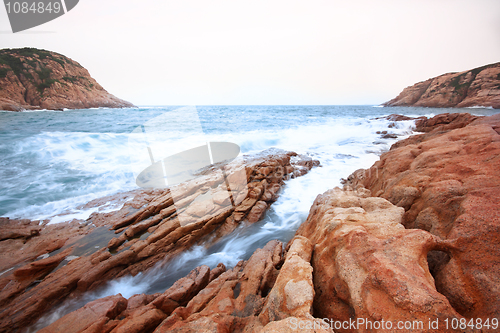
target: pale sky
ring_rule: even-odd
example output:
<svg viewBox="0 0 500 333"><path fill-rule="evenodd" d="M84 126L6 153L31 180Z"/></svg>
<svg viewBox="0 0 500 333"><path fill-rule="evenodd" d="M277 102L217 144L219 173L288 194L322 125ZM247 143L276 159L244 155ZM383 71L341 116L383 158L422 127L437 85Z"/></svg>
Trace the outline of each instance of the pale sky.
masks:
<svg viewBox="0 0 500 333"><path fill-rule="evenodd" d="M334 0L140 0L81 0L75 8L58 19L23 32L12 34L4 6L0 7L0 48L35 47L58 52L79 62L108 91L137 105L223 105L294 104L298 105L321 104L379 104L393 98L405 87L443 73L461 71L500 61L500 0L403 0L385 1L363 0L340 1Z"/></svg>

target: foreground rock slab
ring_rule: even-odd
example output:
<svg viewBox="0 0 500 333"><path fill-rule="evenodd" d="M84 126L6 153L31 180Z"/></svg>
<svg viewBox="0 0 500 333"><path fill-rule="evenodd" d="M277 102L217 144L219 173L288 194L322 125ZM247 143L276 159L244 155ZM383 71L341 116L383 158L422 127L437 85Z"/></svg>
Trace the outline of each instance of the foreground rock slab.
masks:
<svg viewBox="0 0 500 333"><path fill-rule="evenodd" d="M128 202L118 211L110 213L95 213L83 224L76 223L57 225L68 232L53 249L60 248L64 253L51 253L49 258L33 262L40 254L48 254L47 248L42 253L35 251L24 259L22 268L10 270L1 277L0 282L3 288L0 294L0 331L4 332L19 329L30 325L46 311L68 297L76 297L89 290L95 289L111 279L127 275L135 275L159 263L165 263L195 244L209 246L241 225L254 223L263 218L266 210L277 198L285 180L303 175L320 162L293 153L277 150L270 150L251 158L246 157L227 165L222 164L206 170L196 178L176 189L177 196L173 197L170 189L139 190L133 200ZM115 237L109 238L99 247L74 258L72 254L70 238L80 235L72 229L64 229L70 226L88 233L90 229L101 226L101 230L94 230L99 234L110 234L105 228L110 228ZM28 247L32 244L44 244L52 240L51 235L44 233L44 229L26 223L23 231L7 233L0 245L16 242L27 242L22 247ZM227 179L240 178L242 186L228 188ZM175 298L171 301L183 306L183 300ZM6 261L4 267L11 265L14 261ZM16 222L12 230L21 224Z"/></svg>
<svg viewBox="0 0 500 333"><path fill-rule="evenodd" d="M313 249L312 245L306 238L298 236L292 240L286 257L283 253L282 243L278 241L270 241L264 248L256 250L248 261L242 261L229 271L221 264L212 271L206 266L198 267L187 276L179 280L170 288L162 294L148 295L135 295L128 299L128 305L120 307L121 312L107 310L118 308L116 300L124 301L122 297L118 295L97 300L88 304L83 308L61 318L39 332L65 332L69 333L86 332L157 332L290 332L300 322L317 322L317 328L299 331L312 332L334 332L327 327L320 327L320 322L312 316L312 307L314 295L312 268L309 262ZM89 317L97 323L89 329ZM68 325L71 321L83 323L72 327Z"/></svg>
<svg viewBox="0 0 500 333"><path fill-rule="evenodd" d="M437 237L423 230L406 230L401 223L405 210L382 198L368 197L369 191L362 189L356 192L344 191L337 188L325 193L317 198L306 222L302 224L296 234L309 238L315 246L311 263L314 270L314 284L316 291L314 302L314 315L320 318L330 318L342 322L361 319L365 321L394 323L408 321L424 323L426 329L430 321L438 320L442 321L462 318L453 308L447 299L436 290L433 278L429 271L426 258L429 251L449 246ZM354 332L370 331L366 325L360 324ZM386 325L382 331L392 331Z"/></svg>

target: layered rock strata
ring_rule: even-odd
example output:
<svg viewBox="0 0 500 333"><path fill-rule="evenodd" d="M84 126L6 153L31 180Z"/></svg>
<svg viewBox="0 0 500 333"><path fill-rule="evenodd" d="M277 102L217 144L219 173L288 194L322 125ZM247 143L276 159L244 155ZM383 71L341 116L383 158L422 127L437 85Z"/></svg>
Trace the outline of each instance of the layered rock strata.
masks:
<svg viewBox="0 0 500 333"><path fill-rule="evenodd" d="M212 270L205 266L198 267L187 276L179 280L164 293L152 295L135 295L127 300L119 295L103 298L88 304L83 308L63 317L39 332L128 332L240 332L289 332L294 325L298 326L299 321L313 321L312 306L314 295L312 268L309 262L311 257L313 246L306 238L298 236L292 240L288 253L284 256L281 241L271 241L264 247L255 251L249 260L240 262L232 270L226 270L222 264ZM316 329L303 329L302 332L334 333L327 327L321 327L319 320Z"/></svg>
<svg viewBox="0 0 500 333"><path fill-rule="evenodd" d="M131 107L135 105L118 98L109 93L91 77L88 71L75 61L57 53L33 48L24 48L22 49L6 49L0 50L0 110L13 111L18 111L34 109L49 109L53 110L94 108L101 107L118 108Z"/></svg>
<svg viewBox="0 0 500 333"><path fill-rule="evenodd" d="M476 106L500 108L500 63L496 63L458 73L450 73L435 77L406 88L395 98L383 104L385 106L408 106L431 107L456 107L460 108Z"/></svg>
<svg viewBox="0 0 500 333"><path fill-rule="evenodd" d="M44 228L64 231L56 243L53 235L27 222L7 221L13 231L6 234L0 244L24 239L25 245L11 253L14 257L23 252L23 248L33 250L17 262L17 266L0 276L0 284L3 288L0 297L0 332L12 331L29 325L47 310L68 296L75 297L86 291L93 289L114 278L130 274L134 275L160 263L165 263L195 244L211 245L221 237L230 233L239 225L255 223L263 217L267 208L277 197L286 179L303 175L320 163L304 156L277 150L271 150L253 158L245 158L227 165L222 165L206 170L205 174L179 186L176 192L179 197L173 198L171 194L172 189L155 189L138 191L135 198L125 204L120 211L109 213L94 213L83 225L75 222L58 226L49 225ZM85 252L77 258L71 257L85 239L82 235L105 234L106 227L91 231L96 226L106 226L115 232L115 237L109 237L100 248ZM242 187L229 189L225 180L234 177L243 177ZM24 223L29 229L23 232L15 232L16 225ZM229 192L234 204L218 200ZM45 258L33 261L38 255L58 249ZM44 248L39 244L54 242L53 246ZM208 194L212 194L209 200L196 200ZM79 237L79 243L71 242L72 237ZM15 262L7 261L2 266L7 267ZM184 223L179 222L181 213L184 217ZM86 310L93 311L92 305Z"/></svg>

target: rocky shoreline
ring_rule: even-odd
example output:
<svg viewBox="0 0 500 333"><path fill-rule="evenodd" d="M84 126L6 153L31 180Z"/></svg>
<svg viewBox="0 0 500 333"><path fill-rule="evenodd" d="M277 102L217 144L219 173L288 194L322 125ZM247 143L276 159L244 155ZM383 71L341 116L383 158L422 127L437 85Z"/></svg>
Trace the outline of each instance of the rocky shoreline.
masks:
<svg viewBox="0 0 500 333"><path fill-rule="evenodd" d="M500 241L500 115L477 117L466 114L442 114L430 119L423 117L416 120L416 130L422 133L397 142L369 169L356 171L344 181L344 188L331 189L317 197L306 220L286 246L275 239L233 268L199 266L162 293L149 295L139 294L126 299L120 294L96 300L52 323L40 332L365 332L369 331L392 332L397 324L411 322L417 327L397 329L403 332L494 332L493 318L499 319ZM191 199L211 188L226 190L217 171L185 186L187 210L196 221L183 226L179 224L171 196L164 190L142 190L118 212L92 215L86 224L72 223L41 228L30 221L2 221L11 229L2 233L1 246L19 248L10 257L23 259L24 263L0 276L1 293L0 300L0 330L5 332L23 329L36 321L45 311L66 298L74 298L116 277L142 272L166 257L175 256L196 243L214 242L233 231L241 223L252 223L259 220L275 198L284 179L304 174L319 162L287 152L267 152L259 158L227 169L228 175L244 168L248 187L237 206L219 213L217 208L200 205ZM73 250L65 244L72 244L101 225L117 233L110 236L106 247L73 260L52 272ZM38 261L26 263L40 255L49 243L60 253ZM209 219L200 218L207 209L216 213ZM470 322L474 323L465 327L453 326L449 323ZM408 117L393 115L389 119L396 122ZM62 236L58 244L53 236L59 229ZM489 322L489 327L477 325L478 319ZM379 327L369 328L366 322L378 323ZM16 264L11 260L2 269ZM31 243L31 253L23 248Z"/></svg>
<svg viewBox="0 0 500 333"><path fill-rule="evenodd" d="M159 264L164 264L195 244L209 245L244 224L253 224L261 219L270 205L275 201L285 180L303 175L320 163L311 158L279 150L267 150L260 155L235 161L227 165L216 165L197 178L179 185L175 192L182 198L177 201L170 189L139 190L118 195L118 198L102 198L106 201L115 200L127 201L119 211L108 213L94 213L85 221L40 226L37 221L2 219L2 239L0 243L2 254L0 282L0 332L11 332L28 327L49 309L68 298L75 299L87 291L94 290L108 281L126 275L135 275ZM211 192L211 199L203 201L195 200ZM101 237L99 246L95 246L94 237ZM88 205L99 204L96 200ZM228 179L232 180L228 189Z"/></svg>
<svg viewBox="0 0 500 333"><path fill-rule="evenodd" d="M437 290L448 299L452 307L465 318L498 318L500 311L500 290L496 282L500 279L500 251L498 244L500 237L500 180L498 172L500 165L500 115L476 118L458 115L448 125L442 125L451 115L445 114L432 118L437 125L429 127L425 134L416 135L396 143L371 169L355 172L349 185L369 188L376 196L384 198L405 210L401 223L408 229L421 229L431 234L444 244L431 250L428 256L429 265ZM451 126L452 130L447 130L445 126Z"/></svg>

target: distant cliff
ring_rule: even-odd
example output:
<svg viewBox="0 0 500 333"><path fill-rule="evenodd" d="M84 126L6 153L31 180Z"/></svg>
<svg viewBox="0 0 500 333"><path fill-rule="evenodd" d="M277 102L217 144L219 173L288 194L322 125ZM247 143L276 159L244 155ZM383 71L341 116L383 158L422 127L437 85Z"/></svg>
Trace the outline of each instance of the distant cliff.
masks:
<svg viewBox="0 0 500 333"><path fill-rule="evenodd" d="M19 111L30 109L51 109L55 110L84 108L105 107L117 108L128 107L133 107L134 105L118 98L109 93L90 76L89 72L78 63L58 53L32 48L23 48L21 49L6 49L0 50L0 110Z"/></svg>
<svg viewBox="0 0 500 333"><path fill-rule="evenodd" d="M496 63L458 73L450 73L435 77L406 88L395 98L383 104L385 106L410 106L433 107L468 107L475 106L492 107L496 109L500 108L500 63Z"/></svg>

